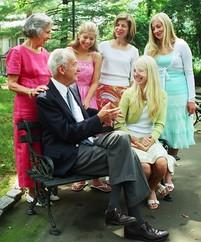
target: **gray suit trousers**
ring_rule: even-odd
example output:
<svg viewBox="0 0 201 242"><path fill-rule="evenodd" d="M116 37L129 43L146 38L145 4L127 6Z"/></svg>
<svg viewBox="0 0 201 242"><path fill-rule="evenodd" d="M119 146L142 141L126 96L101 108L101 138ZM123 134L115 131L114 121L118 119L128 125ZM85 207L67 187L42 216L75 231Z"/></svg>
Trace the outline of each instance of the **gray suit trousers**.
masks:
<svg viewBox="0 0 201 242"><path fill-rule="evenodd" d="M109 175L110 181L111 186L124 183L124 188L126 196L128 201L127 202L129 206L133 206L143 200L148 196L149 192L149 188L143 171L139 160L135 152L131 147L131 141L129 135L122 131L115 131L102 135L102 134L95 139L93 145L89 145L81 144L79 148L78 156L78 160L71 170L72 173L84 175L96 175L99 177Z"/></svg>

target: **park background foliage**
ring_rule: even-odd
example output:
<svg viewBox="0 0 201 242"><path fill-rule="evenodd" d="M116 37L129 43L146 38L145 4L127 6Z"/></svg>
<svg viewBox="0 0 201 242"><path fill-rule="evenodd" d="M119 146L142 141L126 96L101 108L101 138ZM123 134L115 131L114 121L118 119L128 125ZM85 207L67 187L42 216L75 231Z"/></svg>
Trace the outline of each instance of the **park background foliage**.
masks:
<svg viewBox="0 0 201 242"><path fill-rule="evenodd" d="M140 54L142 54L148 38L148 28L150 17L154 14L162 11L167 13L173 21L177 35L187 41L191 48L193 54L194 68L194 72L197 86L201 86L201 26L200 22L201 10L201 0L159 0L82 0L74 0L75 5L73 5L73 0L23 0L5 0L0 2L0 21L8 21L10 16L18 16L25 13L28 16L34 12L44 12L52 17L54 24L53 29L52 38L47 44L46 48L50 51L59 47L65 47L73 38L73 32L76 32L78 27L82 21L89 20L93 21L99 26L99 41L110 39L112 36L113 21L116 15L122 12L126 12L131 14L135 18L137 26L137 33L132 43L140 50ZM0 196L2 188L1 184L8 184L8 177L15 173L15 168L13 156L12 129L12 121L11 123L12 110L13 94L7 90L0 89L0 138ZM18 35L21 30L19 27L15 29L9 28L2 30L0 28L0 35L7 34L11 36ZM75 6L74 19L72 10ZM6 80L1 78L0 83Z"/></svg>
<svg viewBox="0 0 201 242"><path fill-rule="evenodd" d="M127 12L135 17L137 26L137 33L133 43L139 49L141 54L142 54L148 38L148 26L150 18L153 14L163 11L169 15L173 22L178 36L186 40L190 46L194 57L194 71L197 85L201 86L201 64L200 60L201 52L201 26L200 22L201 10L201 0L176 0L99 0L42 0L4 0L0 7L0 22L7 19L15 14L26 14L27 16L34 12L45 12L52 17L54 24L52 38L48 43L46 47L50 51L58 47L64 47L73 39L73 29L75 33L78 27L82 21L91 20L98 24L99 30L99 41L111 38L112 34L112 27L114 18L118 13ZM5 32L13 36L21 31L18 27L14 31L12 27L7 29L0 30L0 35ZM75 4L74 19L72 14L73 1Z"/></svg>

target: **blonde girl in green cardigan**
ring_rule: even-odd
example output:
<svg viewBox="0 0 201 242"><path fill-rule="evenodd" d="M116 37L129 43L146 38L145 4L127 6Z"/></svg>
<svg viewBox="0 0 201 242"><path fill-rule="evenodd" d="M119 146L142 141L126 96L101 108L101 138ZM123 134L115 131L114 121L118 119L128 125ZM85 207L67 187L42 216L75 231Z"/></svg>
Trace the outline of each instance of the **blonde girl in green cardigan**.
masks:
<svg viewBox="0 0 201 242"><path fill-rule="evenodd" d="M172 176L174 172L174 167L175 159L171 156L167 154L167 152L158 140L164 128L166 118L167 100L167 95L160 87L159 75L158 68L155 61L152 57L143 55L135 62L134 77L134 82L132 86L123 93L119 106L121 110L121 115L117 120L115 127L117 129L123 130L131 135L131 143L140 159L146 176L148 180L151 191L148 201L148 207L151 209L155 209L159 207L159 203L156 192L158 189L164 196L169 192L168 187L161 186L160 181L164 178L166 183L171 183L173 187Z"/></svg>

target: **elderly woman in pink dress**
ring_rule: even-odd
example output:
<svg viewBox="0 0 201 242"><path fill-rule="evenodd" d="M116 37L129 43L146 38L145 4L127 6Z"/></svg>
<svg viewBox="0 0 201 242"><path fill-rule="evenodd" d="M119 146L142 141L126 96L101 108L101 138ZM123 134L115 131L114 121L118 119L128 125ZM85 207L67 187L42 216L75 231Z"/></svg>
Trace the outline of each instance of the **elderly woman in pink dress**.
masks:
<svg viewBox="0 0 201 242"><path fill-rule="evenodd" d="M38 118L35 97L39 92L47 90L47 85L49 81L50 75L47 64L49 54L43 47L47 40L51 39L51 28L52 20L46 15L41 13L37 13L30 16L26 21L23 28L24 34L28 39L22 44L10 49L6 59L8 80L8 85L10 90L16 93L14 101L13 121L14 129L14 146L16 163L19 186L23 189L28 188L29 192L27 196L27 201L32 201L34 194L34 184L30 177L27 174L27 169L31 168L28 146L19 142L19 137L23 133L17 129L17 124L22 120L38 121ZM40 143L36 143L36 148L38 152L41 152L41 148Z"/></svg>

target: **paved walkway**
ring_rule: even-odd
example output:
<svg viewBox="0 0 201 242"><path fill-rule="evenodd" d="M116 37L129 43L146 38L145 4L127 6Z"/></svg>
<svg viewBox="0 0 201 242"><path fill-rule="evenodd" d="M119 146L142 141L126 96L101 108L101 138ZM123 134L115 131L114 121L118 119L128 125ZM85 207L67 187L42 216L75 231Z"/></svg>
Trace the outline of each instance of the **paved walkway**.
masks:
<svg viewBox="0 0 201 242"><path fill-rule="evenodd" d="M106 227L104 224L104 209L106 208L109 195L90 190L89 188L82 192L77 193L71 192L69 187L60 187L60 194L61 200L54 203L53 208L58 227L62 230L62 234L57 237L49 235L48 231L49 225L47 221L46 209L42 208L37 209L39 215L31 216L25 214L27 203L22 199L17 203L13 209L0 217L0 242L81 242L118 242L122 242L123 232L122 227ZM148 210L144 205L142 211L147 221L159 228L164 228L169 230L170 234L169 242L201 242L201 150L201 132L195 135L197 143L188 150L184 150L180 153L181 159L178 164L174 181L176 187L173 193L174 202L169 202L161 201L160 209L153 211ZM124 205L122 198L122 207Z"/></svg>

